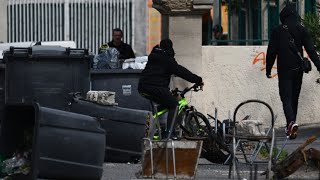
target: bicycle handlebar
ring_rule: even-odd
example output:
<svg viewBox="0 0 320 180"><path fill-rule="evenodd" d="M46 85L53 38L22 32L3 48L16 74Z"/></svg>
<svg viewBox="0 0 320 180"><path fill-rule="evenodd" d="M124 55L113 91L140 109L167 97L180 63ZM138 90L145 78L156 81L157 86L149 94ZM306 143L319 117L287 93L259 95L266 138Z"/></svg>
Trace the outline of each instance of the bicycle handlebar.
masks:
<svg viewBox="0 0 320 180"><path fill-rule="evenodd" d="M185 94L191 90L195 91L196 92L202 89L198 87L200 87L200 85L198 84L194 84L193 86L185 88L184 90L180 90L177 88L173 90L172 89L172 93L175 95L179 95L177 94L179 93L181 97L184 97Z"/></svg>

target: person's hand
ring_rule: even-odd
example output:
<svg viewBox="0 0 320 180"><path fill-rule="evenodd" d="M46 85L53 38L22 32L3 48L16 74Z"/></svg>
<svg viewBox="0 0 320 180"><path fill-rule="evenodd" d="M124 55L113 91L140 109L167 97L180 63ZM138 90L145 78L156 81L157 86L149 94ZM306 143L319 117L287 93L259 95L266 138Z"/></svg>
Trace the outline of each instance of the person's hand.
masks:
<svg viewBox="0 0 320 180"><path fill-rule="evenodd" d="M320 84L320 78L317 78L316 83ZM319 72L320 74L320 71Z"/></svg>
<svg viewBox="0 0 320 180"><path fill-rule="evenodd" d="M266 77L270 79L271 78L272 78L271 74L270 73L266 73Z"/></svg>
<svg viewBox="0 0 320 180"><path fill-rule="evenodd" d="M200 90L203 91L204 82L202 82L198 85L200 86Z"/></svg>

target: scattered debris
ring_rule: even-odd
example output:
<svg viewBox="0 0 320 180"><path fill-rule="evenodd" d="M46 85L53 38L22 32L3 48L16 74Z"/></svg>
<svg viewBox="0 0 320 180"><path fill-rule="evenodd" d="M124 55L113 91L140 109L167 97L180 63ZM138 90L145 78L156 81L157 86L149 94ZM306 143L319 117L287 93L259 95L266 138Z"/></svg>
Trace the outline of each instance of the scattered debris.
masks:
<svg viewBox="0 0 320 180"><path fill-rule="evenodd" d="M304 148L316 140L316 136L311 136L301 145L293 152L283 160L275 165L272 169L274 173L274 178L272 179L281 179L289 176L299 169L299 168L305 164L308 164L309 159L310 160L315 161L320 162L320 151L317 150L313 148L307 149L309 150L304 150Z"/></svg>
<svg viewBox="0 0 320 180"><path fill-rule="evenodd" d="M0 155L0 160L1 176L1 180L9 180L14 178L12 176L20 174L24 175L28 175L31 170L31 162L32 146L33 132L33 128L26 128L23 133L23 138L16 151L13 155L13 156L7 159L3 156Z"/></svg>
<svg viewBox="0 0 320 180"><path fill-rule="evenodd" d="M11 158L3 161L2 164L2 173L4 174L11 175L18 174L22 174L26 175L29 174L31 167L30 154L32 153L28 152L24 152L23 154L17 153Z"/></svg>

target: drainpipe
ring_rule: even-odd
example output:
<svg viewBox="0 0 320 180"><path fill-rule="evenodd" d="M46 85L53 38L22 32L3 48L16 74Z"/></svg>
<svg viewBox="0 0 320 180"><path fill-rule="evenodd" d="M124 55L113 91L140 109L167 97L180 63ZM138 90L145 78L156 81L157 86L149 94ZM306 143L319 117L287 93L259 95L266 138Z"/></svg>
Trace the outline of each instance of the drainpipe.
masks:
<svg viewBox="0 0 320 180"><path fill-rule="evenodd" d="M231 37L231 14L232 16L231 9L231 0L228 0L228 37L230 41Z"/></svg>

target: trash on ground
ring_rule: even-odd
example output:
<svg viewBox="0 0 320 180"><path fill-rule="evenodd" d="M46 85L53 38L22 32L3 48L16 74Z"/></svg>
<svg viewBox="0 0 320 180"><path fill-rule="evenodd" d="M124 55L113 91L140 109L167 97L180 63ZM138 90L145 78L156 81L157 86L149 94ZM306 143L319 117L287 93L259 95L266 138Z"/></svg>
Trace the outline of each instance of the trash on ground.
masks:
<svg viewBox="0 0 320 180"><path fill-rule="evenodd" d="M23 139L19 145L18 144L18 148L11 158L5 158L4 156L0 155L0 163L1 173L0 178L4 180L14 179L10 176L13 176L19 174L27 175L30 173L31 169L31 162L32 146L33 132L33 128L28 128L24 130L23 134L24 134Z"/></svg>

